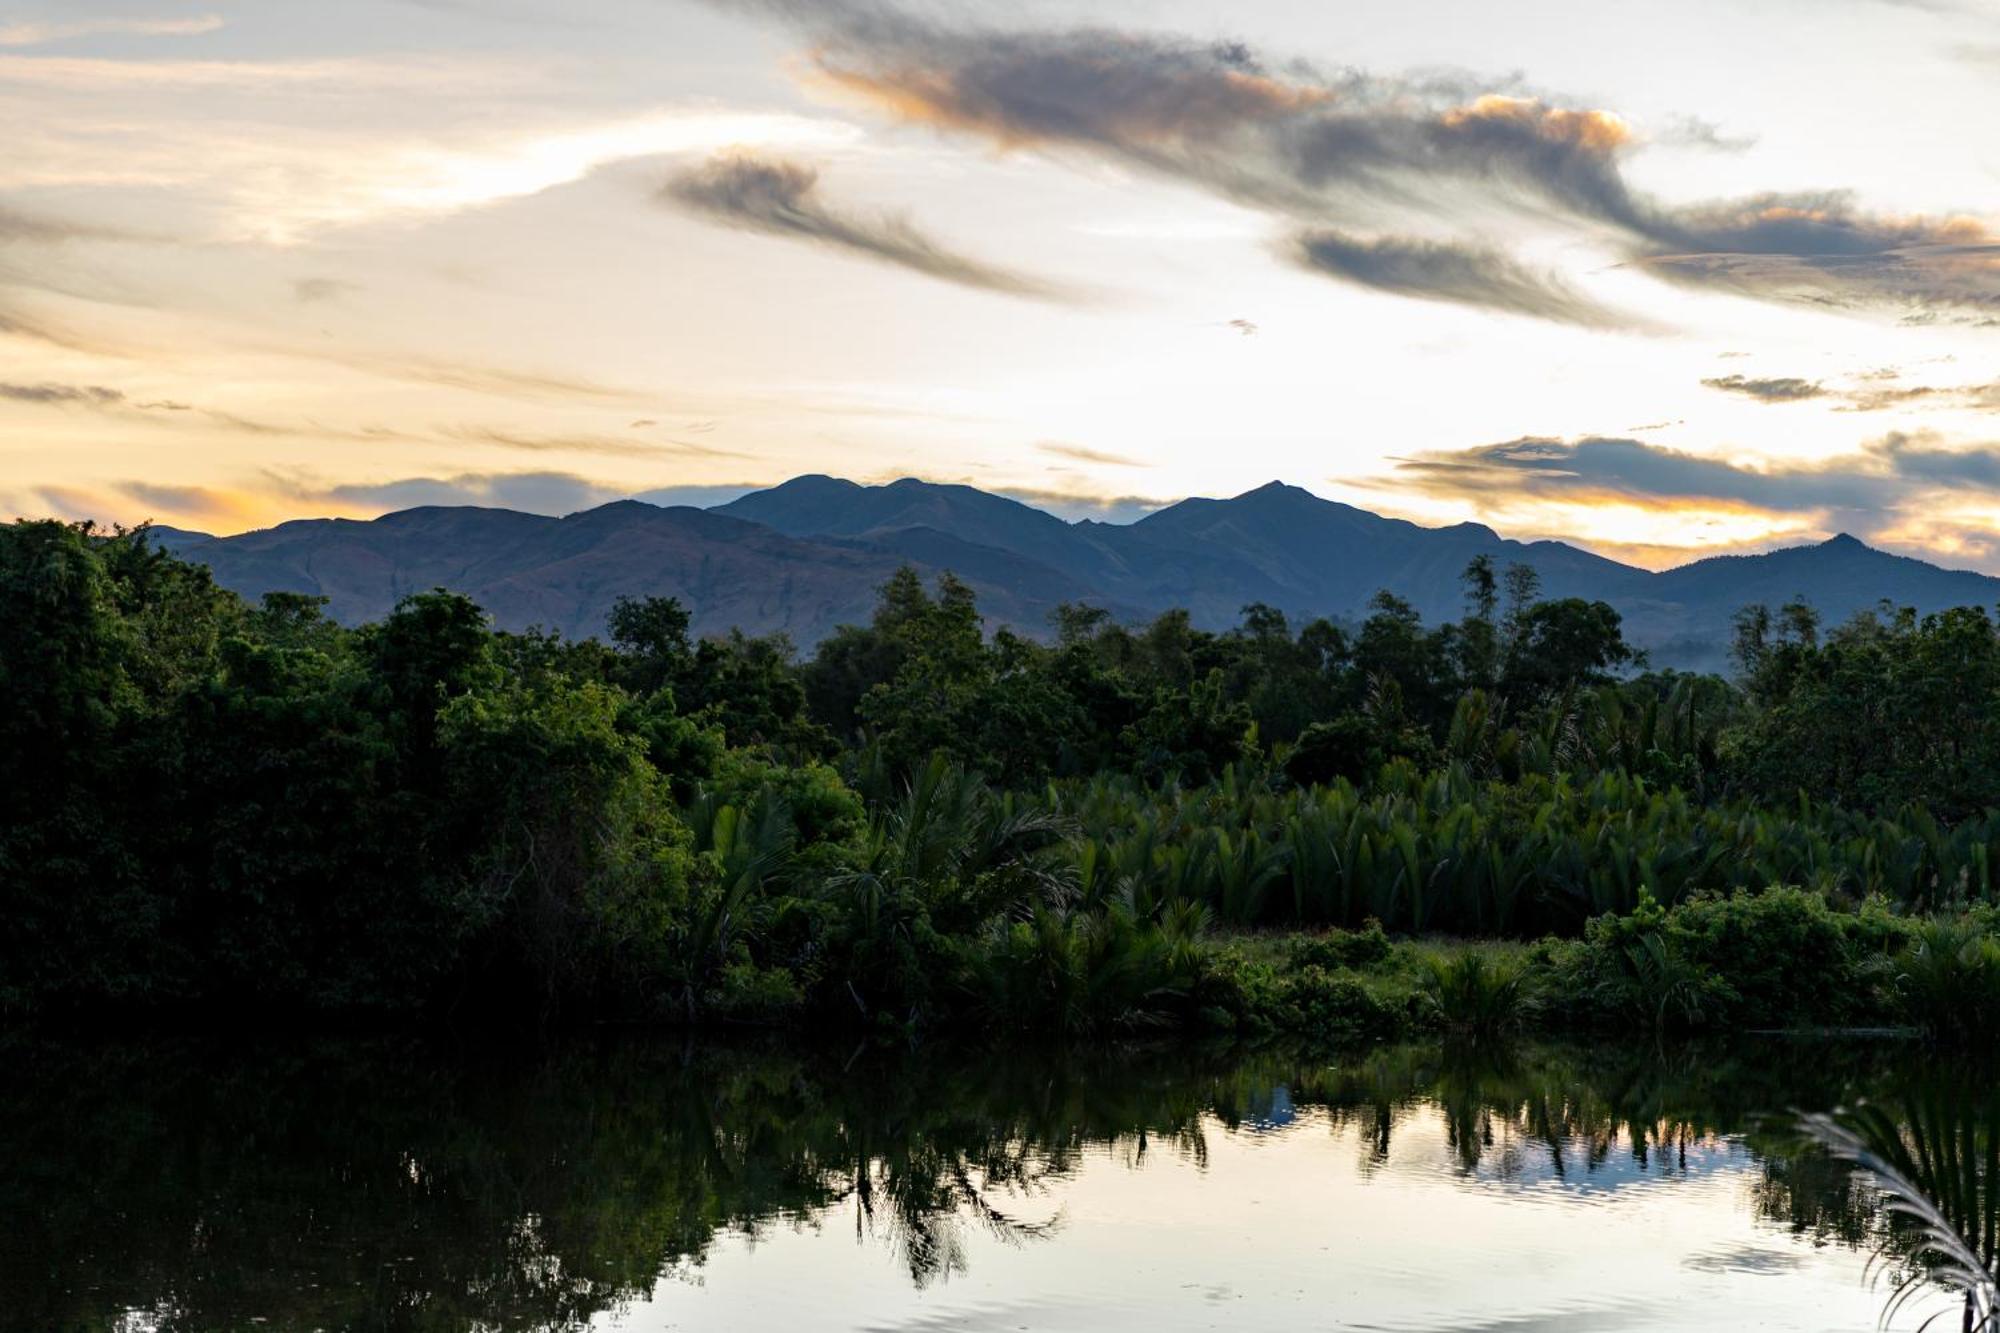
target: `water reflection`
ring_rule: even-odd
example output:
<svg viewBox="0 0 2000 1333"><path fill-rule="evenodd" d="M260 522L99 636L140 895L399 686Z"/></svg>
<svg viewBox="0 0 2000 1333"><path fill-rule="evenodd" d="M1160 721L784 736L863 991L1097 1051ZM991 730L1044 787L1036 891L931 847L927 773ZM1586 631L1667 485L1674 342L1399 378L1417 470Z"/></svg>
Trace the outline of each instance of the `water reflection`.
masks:
<svg viewBox="0 0 2000 1333"><path fill-rule="evenodd" d="M106 1046L18 1039L0 1049L11 1075L0 1086L0 1327L39 1330L572 1329L607 1320L645 1327L865 1327L892 1300L904 1326L1153 1327L1277 1302L1380 1327L1424 1327L1425 1286L1448 1260L1389 1249L1397 1227L1420 1237L1431 1216L1472 1254L1521 1257L1481 1307L1528 1301L1548 1252L1593 1209L1632 1209L1633 1188L1681 1188L1648 1226L1714 1228L1663 1267L1679 1283L1801 1281L1816 1252L1894 1239L1849 1168L1766 1127L1762 1117L1789 1107L1821 1107L1921 1081L1907 1054L1822 1044L1683 1051L1534 1047L1499 1054L1402 1047L1344 1059L1285 1052L1130 1047L1079 1053L955 1051L825 1057L788 1050L606 1040L544 1049L448 1049L403 1039L326 1041L251 1049L188 1041ZM1637 1291L1582 1291L1551 1267L1534 1327L1660 1326L1658 1301ZM1250 1242L1210 1261L1172 1261L1181 1232L1240 1215ZM1859 1311L1859 1257L1836 1274Z"/></svg>

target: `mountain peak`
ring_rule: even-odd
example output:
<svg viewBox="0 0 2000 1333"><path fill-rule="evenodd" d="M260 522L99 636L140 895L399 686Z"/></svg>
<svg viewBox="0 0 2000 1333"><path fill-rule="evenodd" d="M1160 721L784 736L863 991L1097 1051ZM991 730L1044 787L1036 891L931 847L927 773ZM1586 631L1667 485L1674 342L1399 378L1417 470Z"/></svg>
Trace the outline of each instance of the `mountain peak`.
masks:
<svg viewBox="0 0 2000 1333"><path fill-rule="evenodd" d="M755 493L771 494L832 493L844 493L858 491L864 488L857 482L824 474L802 474Z"/></svg>
<svg viewBox="0 0 2000 1333"><path fill-rule="evenodd" d="M1376 590L1393 590L1433 621L1461 614L1465 559L1480 551L1537 569L1546 595L1607 601L1621 613L1629 639L1675 667L1721 667L1733 617L1742 606L1804 597L1834 624L1884 599L1923 611L2000 602L2000 580L1871 549L1850 533L1759 555L1718 556L1654 574L1553 541L1506 542L1480 523L1427 529L1276 481L1228 499L1189 498L1129 525L1071 524L1015 498L912 478L875 486L811 474L707 510L617 502L562 519L486 508L432 506L371 520L301 519L261 532L211 540L154 529L157 543L182 542L224 585L253 596L278 588L330 596L333 615L349 622L382 617L409 587L450 586L481 600L507 629L542 624L570 634L599 633L617 595L644 591L681 597L701 633L782 631L808 647L840 624L865 622L878 586L906 562L926 577L950 568L974 586L989 622L1036 634L1057 602L1090 600L1128 623L1178 607L1201 629L1227 630L1253 601L1279 607L1288 615L1361 618Z"/></svg>
<svg viewBox="0 0 2000 1333"><path fill-rule="evenodd" d="M1235 497L1240 500L1262 498L1318 498L1302 488L1279 480L1273 480Z"/></svg>

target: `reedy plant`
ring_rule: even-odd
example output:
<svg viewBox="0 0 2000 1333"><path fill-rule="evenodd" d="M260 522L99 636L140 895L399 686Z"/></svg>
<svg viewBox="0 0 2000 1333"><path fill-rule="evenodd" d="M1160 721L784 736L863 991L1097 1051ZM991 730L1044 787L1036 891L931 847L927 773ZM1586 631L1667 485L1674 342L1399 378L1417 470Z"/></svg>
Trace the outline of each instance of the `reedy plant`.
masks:
<svg viewBox="0 0 2000 1333"><path fill-rule="evenodd" d="M1430 952L1423 957L1423 976L1417 992L1426 1008L1448 1034L1476 1041L1491 1041L1522 1028L1534 1006L1525 970L1516 958L1497 957L1479 948L1448 954Z"/></svg>
<svg viewBox="0 0 2000 1333"><path fill-rule="evenodd" d="M1948 1038L1988 1046L2000 1025L2000 943L1971 922L1961 919L1940 919L1919 924L1914 939L1895 959L1897 989L1909 1020L1932 1038Z"/></svg>
<svg viewBox="0 0 2000 1333"><path fill-rule="evenodd" d="M1881 1193L1884 1210L1903 1225L1889 1229L1870 1268L1890 1277L1891 1289L1881 1319L1885 1326L1931 1283L1963 1294L1961 1329L1989 1333L2000 1330L2000 1114L1989 1092L1960 1088L1920 1088L1905 1096L1897 1113L1875 1103L1863 1103L1843 1112L1800 1116L1803 1132L1831 1153L1861 1168ZM1945 1315L1941 1311L1923 1322L1926 1328Z"/></svg>

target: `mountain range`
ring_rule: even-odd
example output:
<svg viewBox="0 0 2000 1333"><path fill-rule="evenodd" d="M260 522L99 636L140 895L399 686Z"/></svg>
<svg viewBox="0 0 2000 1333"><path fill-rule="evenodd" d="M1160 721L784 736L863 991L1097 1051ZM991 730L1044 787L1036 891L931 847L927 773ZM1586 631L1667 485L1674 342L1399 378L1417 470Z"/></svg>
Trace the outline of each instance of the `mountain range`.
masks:
<svg viewBox="0 0 2000 1333"><path fill-rule="evenodd" d="M807 648L841 624L866 621L879 586L905 563L928 576L948 569L974 587L988 623L1041 634L1056 604L1085 600L1132 620L1182 606L1205 628L1235 625L1245 603L1263 602L1295 615L1358 619L1378 589L1404 595L1431 621L1463 613L1462 570L1476 554L1537 569L1545 596L1603 599L1623 613L1628 636L1660 665L1715 669L1725 662L1732 615L1744 605L1806 599L1832 622L1884 601L1925 610L2000 603L2000 579L1878 551L1849 536L1756 555L1714 557L1662 572L1643 570L1556 541L1514 542L1477 523L1425 528L1274 482L1229 499L1186 499L1130 524L1067 521L1018 501L969 487L905 479L875 487L819 475L800 477L708 510L624 500L559 518L479 507L420 507L369 520L305 519L225 538L156 525L158 544L211 567L219 583L252 597L279 589L327 596L331 615L350 624L382 617L405 594L440 586L470 594L506 629L540 625L574 636L598 633L620 595L673 595L690 608L697 631L783 632Z"/></svg>

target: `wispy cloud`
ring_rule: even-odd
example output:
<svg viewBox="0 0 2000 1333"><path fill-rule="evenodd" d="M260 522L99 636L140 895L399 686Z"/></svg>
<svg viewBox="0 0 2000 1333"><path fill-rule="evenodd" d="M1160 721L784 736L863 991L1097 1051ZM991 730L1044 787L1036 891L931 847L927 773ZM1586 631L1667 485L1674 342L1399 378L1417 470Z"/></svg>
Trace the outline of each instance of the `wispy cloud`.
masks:
<svg viewBox="0 0 2000 1333"><path fill-rule="evenodd" d="M714 152L734 145L827 152L847 147L859 137L858 128L831 118L696 105L580 117L528 96L549 78L546 66L501 57L414 57L187 61L0 55L0 116L20 123L0 161L0 189L170 191L199 239L301 246L327 230L445 217L534 195L582 180L600 169L637 159ZM383 97L410 108L407 121L381 116Z"/></svg>
<svg viewBox="0 0 2000 1333"><path fill-rule="evenodd" d="M1357 285L1402 296L1442 301L1594 328L1638 327L1641 321L1617 313L1579 294L1558 274L1535 271L1497 250L1483 245L1394 237L1365 240L1322 229L1303 232L1294 239L1299 259L1305 268Z"/></svg>
<svg viewBox="0 0 2000 1333"><path fill-rule="evenodd" d="M1709 388L1751 398L1768 404L1797 402L1827 396L1828 392L1821 382L1794 377L1758 378L1739 375L1703 378L1700 384Z"/></svg>
<svg viewBox="0 0 2000 1333"><path fill-rule="evenodd" d="M1402 458L1380 488L1453 501L1507 526L1581 537L1601 547L1616 547L1643 530L1655 547L1731 546L1784 537L1845 530L1901 546L1960 554L2000 542L2000 443L1954 443L1930 433L1890 432L1845 453L1809 462L1718 458L1618 437L1530 437L1458 450L1429 452ZM1924 520L1927 536L1914 538L1912 519Z"/></svg>
<svg viewBox="0 0 2000 1333"><path fill-rule="evenodd" d="M1268 59L1242 44L1110 28L1012 29L957 22L861 0L767 0L736 5L790 22L810 34L816 78L828 88L907 121L1013 148L1091 154L1208 189L1308 235L1292 244L1294 257L1314 270L1410 295L1602 325L1604 312L1491 249L1492 222L1527 219L1596 244L1658 276L1768 299L1887 308L1939 318L1985 318L2000 308L2000 237L1970 217L1900 217L1868 212L1843 191L1773 192L1716 201L1675 202L1651 197L1628 182L1624 164L1648 140L1618 114L1522 89L1517 81L1451 76L1388 77ZM1687 143L1686 125L1669 123L1665 137Z"/></svg>
<svg viewBox="0 0 2000 1333"><path fill-rule="evenodd" d="M300 304L316 304L334 301L362 290L361 284L345 280L316 276L293 280L292 289L293 298Z"/></svg>
<svg viewBox="0 0 2000 1333"><path fill-rule="evenodd" d="M211 14L196 17L176 18L96 18L61 21L16 21L0 23L0 48L19 48L93 36L197 36L221 30L226 24L222 16Z"/></svg>
<svg viewBox="0 0 2000 1333"><path fill-rule="evenodd" d="M726 225L817 243L960 285L1009 294L1050 299L1060 294L1048 283L961 255L922 233L907 219L891 215L865 215L831 205L820 192L818 171L797 161L732 153L675 176L663 190L663 197Z"/></svg>
<svg viewBox="0 0 2000 1333"><path fill-rule="evenodd" d="M1799 377L1747 377L1739 374L1701 379L1704 387L1745 396L1771 405L1823 400L1833 403L1835 412L1872 412L1921 406L1949 410L2000 411L2000 382L1945 385L1901 383L1899 371L1887 369L1851 377L1846 385L1832 385Z"/></svg>
<svg viewBox="0 0 2000 1333"><path fill-rule="evenodd" d="M346 483L329 486L309 496L346 506L381 512L431 505L500 507L534 513L559 515L592 508L627 496L627 489L566 472L542 471L506 473L463 473L442 477L411 477L376 483Z"/></svg>
<svg viewBox="0 0 2000 1333"><path fill-rule="evenodd" d="M1780 464L1757 467L1624 438L1588 437L1576 439L1525 437L1500 443L1414 455L1397 462L1396 481L1428 493L1466 497L1520 495L1590 497L1616 496L1650 501L1735 500L1773 510L1861 509L1879 507L1896 493L1895 477L1876 456L1857 455L1808 466Z"/></svg>
<svg viewBox="0 0 2000 1333"><path fill-rule="evenodd" d="M240 415L230 411L171 400L134 400L125 391L100 385L77 385L47 382L29 383L0 383L0 401L55 408L77 408L135 419L148 419L161 424L196 424L255 435L331 435L343 433L311 424L281 424Z"/></svg>
<svg viewBox="0 0 2000 1333"><path fill-rule="evenodd" d="M1143 461L1123 455L1060 441L1042 441L1035 446L1038 451L1054 456L1092 464L1121 467L1141 467L1148 466Z"/></svg>
<svg viewBox="0 0 2000 1333"><path fill-rule="evenodd" d="M236 532L306 512L368 518L420 506L479 506L558 516L629 498L652 504L710 506L732 500L758 487L748 484L657 488L635 493L627 486L561 470L465 472L340 482L284 469L273 469L237 484L191 484L127 478L98 488L45 485L14 491L0 490L0 513L131 523L156 520L218 532Z"/></svg>
<svg viewBox="0 0 2000 1333"><path fill-rule="evenodd" d="M175 519L219 526L238 527L258 511L254 500L238 492L208 487L166 484L133 480L120 483L117 489L145 507L145 517L151 518L163 513Z"/></svg>
<svg viewBox="0 0 2000 1333"><path fill-rule="evenodd" d="M1986 413L2000 412L2000 380L1982 384L1891 386L1872 388L1864 386L1844 392L1845 405L1835 410L1862 412L1904 407L1919 403L1955 410L1967 410Z"/></svg>
<svg viewBox="0 0 2000 1333"><path fill-rule="evenodd" d="M773 483L739 483L729 484L670 486L635 493L630 498L665 507L688 506L699 508L709 508L728 503L754 491L766 488Z"/></svg>
<svg viewBox="0 0 2000 1333"><path fill-rule="evenodd" d="M639 440L585 433L530 434L485 426L463 425L442 428L441 433L454 440L527 452L582 453L631 457L688 456L723 458L742 458L741 453L679 439Z"/></svg>
<svg viewBox="0 0 2000 1333"><path fill-rule="evenodd" d="M994 493L1004 495L1048 512L1068 521L1089 520L1111 523L1132 523L1176 501L1144 496L1099 494L1044 488L999 486L990 488Z"/></svg>
<svg viewBox="0 0 2000 1333"><path fill-rule="evenodd" d="M537 400L632 404L652 401L653 396L634 388L606 384L578 376L538 370L446 360L423 355L330 351L306 345L268 349L388 378L461 390L470 393Z"/></svg>
<svg viewBox="0 0 2000 1333"><path fill-rule="evenodd" d="M0 400L40 405L102 407L122 403L126 396L118 390L96 385L70 385L50 383L20 384L0 382Z"/></svg>
<svg viewBox="0 0 2000 1333"><path fill-rule="evenodd" d="M0 242L22 242L51 244L80 240L134 240L153 239L125 229L37 213L26 212L0 204Z"/></svg>

